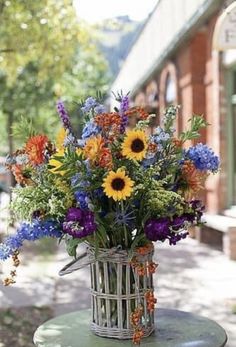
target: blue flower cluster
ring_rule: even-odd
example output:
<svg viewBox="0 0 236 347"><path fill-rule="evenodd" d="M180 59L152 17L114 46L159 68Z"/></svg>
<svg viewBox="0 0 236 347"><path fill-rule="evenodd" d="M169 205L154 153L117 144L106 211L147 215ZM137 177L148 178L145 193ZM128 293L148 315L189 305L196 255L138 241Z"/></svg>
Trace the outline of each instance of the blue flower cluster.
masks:
<svg viewBox="0 0 236 347"><path fill-rule="evenodd" d="M185 155L185 159L189 159L192 160L196 168L203 171L206 170L213 171L211 172L216 172L219 168L219 164L220 164L218 156L216 156L212 149L205 145L201 144L203 143L199 143L195 146L191 147L186 151Z"/></svg>
<svg viewBox="0 0 236 347"><path fill-rule="evenodd" d="M88 209L88 205L90 202L90 200L87 193L85 191L81 191L79 190L74 193L76 201L79 203L81 209Z"/></svg>
<svg viewBox="0 0 236 347"><path fill-rule="evenodd" d="M76 200L79 204L81 209L88 209L89 206L88 206L91 201L89 197L87 192L82 189L85 188L90 185L88 181L81 180L81 175L82 174L78 173L72 177L71 180L71 185L76 189L77 189L74 193L74 194Z"/></svg>
<svg viewBox="0 0 236 347"><path fill-rule="evenodd" d="M97 103L96 99L95 99L92 97L88 97L85 101L83 107L81 107L81 110L85 113L89 112L89 111L97 105Z"/></svg>
<svg viewBox="0 0 236 347"><path fill-rule="evenodd" d="M97 104L97 106L95 106L94 110L95 114L100 114L105 113L106 110L104 105L100 104Z"/></svg>
<svg viewBox="0 0 236 347"><path fill-rule="evenodd" d="M20 248L25 240L34 241L46 237L53 237L60 238L62 235L61 228L60 224L52 220L42 221L36 219L31 223L25 222L21 224L19 228L17 229L16 234L8 236L4 241L5 242L0 244L0 260L5 260L11 256L16 250Z"/></svg>
<svg viewBox="0 0 236 347"><path fill-rule="evenodd" d="M90 111L90 110L94 109L95 114L105 113L105 107L97 102L95 98L91 97L88 97L85 101L85 102L82 108L80 109L85 113L91 112Z"/></svg>
<svg viewBox="0 0 236 347"><path fill-rule="evenodd" d="M93 121L89 121L89 123L88 121L83 129L82 136L82 140L86 140L91 137L94 136L95 136L101 132L101 128L96 125Z"/></svg>
<svg viewBox="0 0 236 347"><path fill-rule="evenodd" d="M151 137L151 141L157 144L161 144L160 143L168 141L170 138L170 134L164 131L164 129L163 129L159 126L154 130L154 133Z"/></svg>

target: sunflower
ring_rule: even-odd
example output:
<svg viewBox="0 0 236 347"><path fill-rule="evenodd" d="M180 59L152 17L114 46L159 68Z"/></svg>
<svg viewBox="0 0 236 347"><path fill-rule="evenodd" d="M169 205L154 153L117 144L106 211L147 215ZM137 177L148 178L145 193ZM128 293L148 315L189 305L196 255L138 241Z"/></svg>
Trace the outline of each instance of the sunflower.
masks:
<svg viewBox="0 0 236 347"><path fill-rule="evenodd" d="M143 130L131 130L126 132L126 136L122 145L122 155L129 159L136 160L140 160L144 159L147 149L147 137Z"/></svg>
<svg viewBox="0 0 236 347"><path fill-rule="evenodd" d="M47 146L49 142L48 137L44 135L37 135L32 137L26 142L25 152L28 154L30 162L35 165L39 165L43 163L45 159L45 151Z"/></svg>
<svg viewBox="0 0 236 347"><path fill-rule="evenodd" d="M132 186L133 188L134 183L127 175L126 177L125 171L121 169L119 169L115 172L111 170L108 175L104 180L103 186L105 194L110 198L111 196L115 201L120 200L124 200L131 195L132 191Z"/></svg>

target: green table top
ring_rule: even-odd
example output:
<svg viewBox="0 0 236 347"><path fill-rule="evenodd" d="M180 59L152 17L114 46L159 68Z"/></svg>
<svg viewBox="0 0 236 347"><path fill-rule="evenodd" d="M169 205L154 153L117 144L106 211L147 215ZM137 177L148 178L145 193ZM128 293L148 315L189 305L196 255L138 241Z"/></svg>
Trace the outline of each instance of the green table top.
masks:
<svg viewBox="0 0 236 347"><path fill-rule="evenodd" d="M227 339L225 331L215 322L206 318L189 313L175 310L163 309L158 309L155 314L156 330L151 336L142 340L141 347L221 347L225 346ZM90 310L82 311L74 312L57 317L46 322L37 329L34 335L34 342L37 347L108 347L128 346L132 346L131 340L118 340L99 337L89 331Z"/></svg>

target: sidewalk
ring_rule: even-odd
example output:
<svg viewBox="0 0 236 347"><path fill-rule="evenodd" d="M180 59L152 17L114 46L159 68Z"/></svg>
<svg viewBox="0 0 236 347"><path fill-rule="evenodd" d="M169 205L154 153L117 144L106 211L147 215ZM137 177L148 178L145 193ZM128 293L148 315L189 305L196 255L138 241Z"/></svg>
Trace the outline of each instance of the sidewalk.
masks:
<svg viewBox="0 0 236 347"><path fill-rule="evenodd" d="M185 311L190 311L213 319L225 328L229 337L228 347L236 347L236 315L232 313L233 307L236 303L236 262L229 261L225 255L204 245L199 245L195 240L189 239L174 247L162 244L158 246L155 256L156 260L159 264L158 272L155 278L156 295L158 299L158 306L179 309ZM90 279L88 268L82 269L74 273L61 278L56 274L70 259L61 248L56 255L51 255L50 259L30 258L24 261L18 272L17 284L7 289L0 285L0 308L6 307L35 305L42 306L49 306L53 309L54 315L62 314L67 312L90 307L90 297L89 293Z"/></svg>

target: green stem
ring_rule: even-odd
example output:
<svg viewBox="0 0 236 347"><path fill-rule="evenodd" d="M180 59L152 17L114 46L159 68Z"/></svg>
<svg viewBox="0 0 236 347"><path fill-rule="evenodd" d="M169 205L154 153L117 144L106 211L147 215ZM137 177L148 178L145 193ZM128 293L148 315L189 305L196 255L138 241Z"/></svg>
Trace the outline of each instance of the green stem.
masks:
<svg viewBox="0 0 236 347"><path fill-rule="evenodd" d="M128 234L127 229L125 223L123 223L124 234L125 238L125 245L127 249L128 247ZM121 201L121 209L123 216L124 214L124 205L122 199Z"/></svg>

